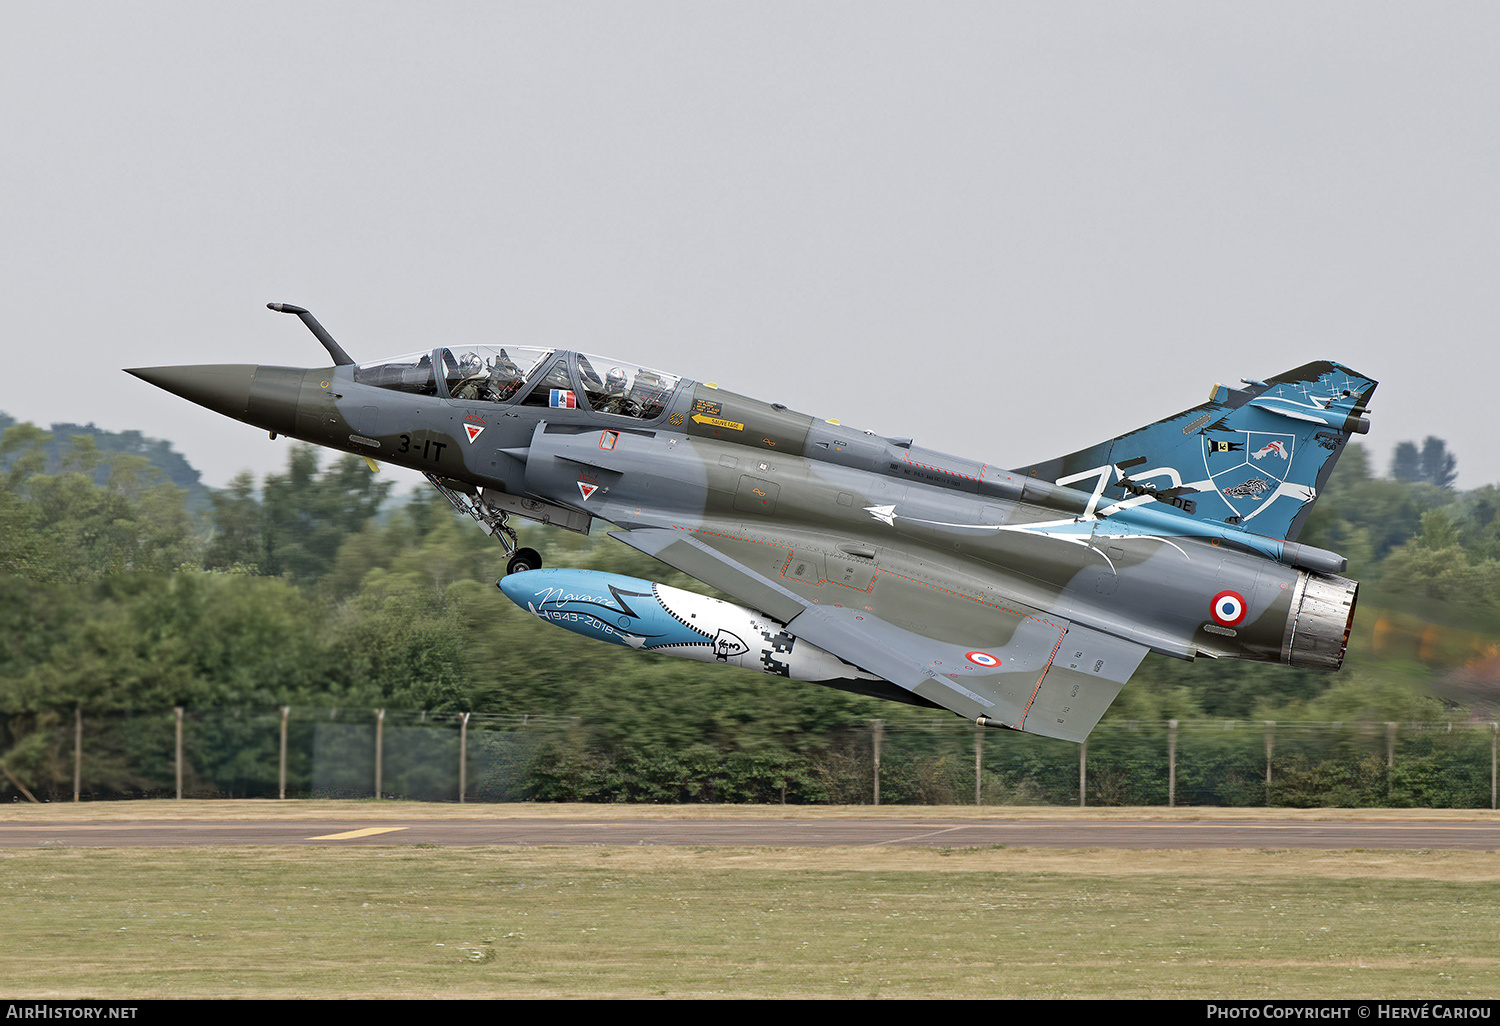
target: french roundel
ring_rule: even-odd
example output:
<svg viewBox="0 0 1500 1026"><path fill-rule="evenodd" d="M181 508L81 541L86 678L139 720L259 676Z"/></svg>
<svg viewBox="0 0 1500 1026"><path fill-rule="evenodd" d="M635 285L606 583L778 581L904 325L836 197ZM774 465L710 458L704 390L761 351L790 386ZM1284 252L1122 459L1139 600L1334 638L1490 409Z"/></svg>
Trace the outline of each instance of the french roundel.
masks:
<svg viewBox="0 0 1500 1026"><path fill-rule="evenodd" d="M966 659L972 663L987 668L994 668L1001 665L1000 659L988 653L980 651L971 651L966 654Z"/></svg>
<svg viewBox="0 0 1500 1026"><path fill-rule="evenodd" d="M1212 600L1211 611L1213 619L1219 624L1225 626L1234 626L1243 621L1247 613L1247 605L1245 599L1237 592L1230 590L1219 592Z"/></svg>

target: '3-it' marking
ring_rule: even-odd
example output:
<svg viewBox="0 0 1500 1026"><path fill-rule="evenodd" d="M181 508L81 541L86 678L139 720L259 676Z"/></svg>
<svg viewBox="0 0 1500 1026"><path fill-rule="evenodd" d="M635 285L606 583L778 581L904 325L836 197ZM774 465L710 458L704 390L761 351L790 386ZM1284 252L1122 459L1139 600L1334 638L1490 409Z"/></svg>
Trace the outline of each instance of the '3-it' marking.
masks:
<svg viewBox="0 0 1500 1026"><path fill-rule="evenodd" d="M398 454L410 453L416 457L437 462L441 461L441 453L448 443L442 442L435 442L430 439L423 440L418 449L408 434L401 434L401 446L396 450Z"/></svg>

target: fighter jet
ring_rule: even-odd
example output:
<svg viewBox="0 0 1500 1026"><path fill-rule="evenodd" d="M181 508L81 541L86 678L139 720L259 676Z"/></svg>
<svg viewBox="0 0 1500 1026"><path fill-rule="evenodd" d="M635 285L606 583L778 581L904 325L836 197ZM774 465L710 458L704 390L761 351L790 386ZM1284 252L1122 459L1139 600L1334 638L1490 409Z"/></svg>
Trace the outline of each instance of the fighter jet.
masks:
<svg viewBox="0 0 1500 1026"><path fill-rule="evenodd" d="M1349 437L1369 430L1367 410L1376 382L1338 363L1319 361L1238 388L1216 384L1200 405L1068 455L1014 470L936 452L622 360L529 345L448 345L358 365L307 310L284 303L269 306L301 318L333 358L332 366L308 369L239 364L136 368L128 373L201 405L267 431L420 471L452 504L502 542L510 559L500 588L524 610L569 630L628 648L717 662L956 713L978 723L1082 742L1149 651L1180 658L1239 658L1334 670L1344 659L1358 590L1341 555L1294 541ZM736 599L741 605L608 573L542 567L537 551L519 546L513 516L585 534L600 520L613 537Z"/></svg>

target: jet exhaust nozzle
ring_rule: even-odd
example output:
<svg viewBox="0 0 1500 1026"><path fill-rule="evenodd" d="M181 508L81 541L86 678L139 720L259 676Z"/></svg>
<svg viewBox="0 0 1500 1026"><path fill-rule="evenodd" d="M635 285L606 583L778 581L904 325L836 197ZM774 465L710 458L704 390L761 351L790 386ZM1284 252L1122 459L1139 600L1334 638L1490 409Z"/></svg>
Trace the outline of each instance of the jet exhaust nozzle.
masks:
<svg viewBox="0 0 1500 1026"><path fill-rule="evenodd" d="M1343 662L1352 628L1358 588L1357 582L1334 575L1310 574L1305 571L1299 574L1291 605L1283 649L1283 661L1294 666L1333 670L1339 669Z"/></svg>

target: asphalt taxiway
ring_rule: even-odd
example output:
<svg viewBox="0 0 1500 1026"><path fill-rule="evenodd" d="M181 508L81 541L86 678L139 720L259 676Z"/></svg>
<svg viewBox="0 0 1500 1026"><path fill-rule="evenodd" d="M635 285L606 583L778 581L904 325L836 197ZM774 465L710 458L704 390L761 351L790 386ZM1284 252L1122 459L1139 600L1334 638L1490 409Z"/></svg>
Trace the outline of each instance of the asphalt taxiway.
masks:
<svg viewBox="0 0 1500 1026"><path fill-rule="evenodd" d="M67 815L50 816L48 808L17 809L0 819L0 848L71 847L180 847L297 845L460 846L689 846L794 848L855 847L969 848L994 846L1081 849L1251 849L1500 850L1500 815L1478 812L1468 819L1408 817L1352 818L1275 817L1137 818L1122 814L1008 817L944 816L928 811L922 815L843 813L822 818L807 808L781 819L765 810L753 816L657 814L642 808L633 815L592 814L575 806L546 816L485 815L474 807L430 807L406 816L392 810L374 816L352 807L346 815L274 815L259 810L255 818L235 818L231 802L220 815L198 818L122 817L102 802L97 819L88 815L87 806L67 808Z"/></svg>

